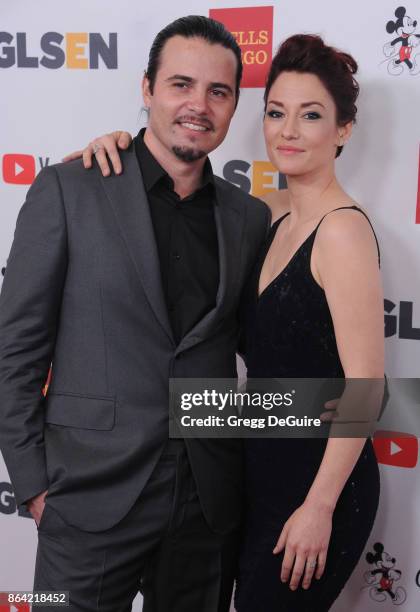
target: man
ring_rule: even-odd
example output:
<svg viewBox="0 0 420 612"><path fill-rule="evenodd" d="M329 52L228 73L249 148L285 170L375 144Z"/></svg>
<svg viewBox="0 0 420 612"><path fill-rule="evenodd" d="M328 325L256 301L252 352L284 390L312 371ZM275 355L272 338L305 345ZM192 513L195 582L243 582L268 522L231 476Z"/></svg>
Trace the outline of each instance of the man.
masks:
<svg viewBox="0 0 420 612"><path fill-rule="evenodd" d="M125 612L140 589L147 612L228 611L235 570L241 502L241 446L238 440L168 440L168 382L170 377L230 378L236 376L237 306L241 290L270 224L266 207L213 174L207 155L224 140L237 103L242 68L239 46L222 25L205 17L189 16L170 24L156 36L143 82L143 98L149 113L148 126L123 155L124 173L104 179L98 167L87 173L79 161L45 168L34 182L19 215L0 300L0 348L1 445L18 504L26 502L38 526L38 543L34 590L70 590L70 610ZM40 393L52 361L52 378L46 399Z"/></svg>

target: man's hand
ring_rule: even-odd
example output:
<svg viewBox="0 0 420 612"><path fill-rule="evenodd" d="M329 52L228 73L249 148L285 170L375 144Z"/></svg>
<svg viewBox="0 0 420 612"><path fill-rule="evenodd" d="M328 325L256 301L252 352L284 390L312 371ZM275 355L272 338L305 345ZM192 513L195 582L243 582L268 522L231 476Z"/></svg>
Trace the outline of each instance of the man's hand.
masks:
<svg viewBox="0 0 420 612"><path fill-rule="evenodd" d="M26 503L28 511L31 513L36 523L37 527L39 526L44 509L45 505L45 497L48 491L46 490L41 493L27 501Z"/></svg>
<svg viewBox="0 0 420 612"><path fill-rule="evenodd" d="M98 164L102 172L103 176L109 176L111 172L108 157L111 161L113 170L116 174L120 174L122 170L121 160L118 151L117 147L121 149L125 149L131 144L132 138L130 133L123 131L115 131L95 139L89 143L87 147L82 150L76 151L64 157L62 161L65 162L77 159L83 157L84 168L88 169L92 167L92 158L94 154Z"/></svg>

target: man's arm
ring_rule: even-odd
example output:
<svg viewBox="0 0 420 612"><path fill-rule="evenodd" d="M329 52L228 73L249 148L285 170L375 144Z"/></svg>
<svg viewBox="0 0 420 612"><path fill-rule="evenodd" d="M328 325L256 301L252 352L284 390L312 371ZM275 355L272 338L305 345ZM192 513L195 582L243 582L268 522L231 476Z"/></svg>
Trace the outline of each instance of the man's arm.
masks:
<svg viewBox="0 0 420 612"><path fill-rule="evenodd" d="M42 388L46 380L54 349L56 331L67 264L67 236L64 209L57 174L55 168L44 168L28 192L26 201L19 213L13 242L6 269L0 300L0 446L12 483L18 505L46 490L48 486L44 448L44 416Z"/></svg>

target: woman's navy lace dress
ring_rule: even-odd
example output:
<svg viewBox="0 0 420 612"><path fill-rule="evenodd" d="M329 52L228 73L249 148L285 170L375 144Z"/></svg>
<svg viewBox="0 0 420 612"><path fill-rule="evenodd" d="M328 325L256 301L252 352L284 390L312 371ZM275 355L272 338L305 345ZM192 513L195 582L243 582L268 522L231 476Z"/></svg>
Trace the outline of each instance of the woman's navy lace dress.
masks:
<svg viewBox="0 0 420 612"><path fill-rule="evenodd" d="M371 440L367 441L359 459L342 492L333 515L333 527L324 575L319 581L313 578L310 588L305 591L301 586L294 592L279 580L283 553L275 556L272 552L285 522L304 501L319 468L326 445L327 439L245 439L247 509L235 603L237 612L322 612L329 609L350 576L362 553L372 528L379 500L379 471ZM258 286L262 265L277 230L284 216L272 226L267 242L244 294L241 316L246 338L245 359L249 378L343 378L344 374L338 353L332 320L324 291L313 278L310 268L311 253L319 225L304 242L284 269L258 297Z"/></svg>

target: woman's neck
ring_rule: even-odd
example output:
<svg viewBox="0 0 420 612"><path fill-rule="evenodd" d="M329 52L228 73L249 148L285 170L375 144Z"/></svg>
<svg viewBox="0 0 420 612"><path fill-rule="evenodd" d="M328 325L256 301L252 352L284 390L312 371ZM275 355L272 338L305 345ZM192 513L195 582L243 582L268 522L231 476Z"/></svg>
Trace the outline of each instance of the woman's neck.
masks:
<svg viewBox="0 0 420 612"><path fill-rule="evenodd" d="M315 175L287 176L288 189L290 208L290 222L289 227L300 225L315 219L319 218L331 210L342 205L348 205L352 203L351 199L341 187L336 178L334 172L325 172Z"/></svg>

